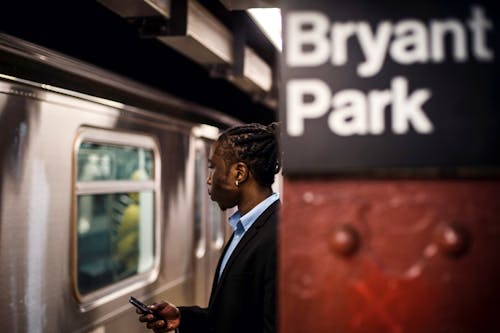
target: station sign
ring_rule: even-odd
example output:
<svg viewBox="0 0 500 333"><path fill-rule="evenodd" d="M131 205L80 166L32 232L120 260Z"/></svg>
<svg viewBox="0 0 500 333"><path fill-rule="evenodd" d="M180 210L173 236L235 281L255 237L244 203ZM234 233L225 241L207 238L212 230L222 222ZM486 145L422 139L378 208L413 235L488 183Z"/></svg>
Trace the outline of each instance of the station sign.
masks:
<svg viewBox="0 0 500 333"><path fill-rule="evenodd" d="M500 166L500 75L499 70L500 12L494 1L387 1L331 0L313 1L291 0L282 3L284 47L281 58L280 109L285 174L316 174L343 171L394 168L462 167L487 168Z"/></svg>

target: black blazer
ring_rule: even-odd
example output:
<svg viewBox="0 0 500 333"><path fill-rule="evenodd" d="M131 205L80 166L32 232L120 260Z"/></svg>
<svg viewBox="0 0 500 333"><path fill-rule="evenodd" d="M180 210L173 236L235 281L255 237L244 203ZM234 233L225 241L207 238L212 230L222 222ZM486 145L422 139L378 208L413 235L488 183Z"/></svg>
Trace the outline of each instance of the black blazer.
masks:
<svg viewBox="0 0 500 333"><path fill-rule="evenodd" d="M279 199L266 209L245 234L238 244L228 261L219 282L217 282L222 259L231 240L227 243L219 261L213 284L208 308L194 307L179 307L181 315L180 333L276 333L276 296L277 284L276 277L277 245L277 231L278 213L280 205Z"/></svg>

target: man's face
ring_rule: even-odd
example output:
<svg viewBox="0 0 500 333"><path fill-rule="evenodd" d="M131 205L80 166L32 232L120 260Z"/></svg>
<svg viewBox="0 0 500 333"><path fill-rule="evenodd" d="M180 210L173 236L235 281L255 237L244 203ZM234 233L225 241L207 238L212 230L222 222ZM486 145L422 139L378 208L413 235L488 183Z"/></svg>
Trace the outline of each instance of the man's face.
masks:
<svg viewBox="0 0 500 333"><path fill-rule="evenodd" d="M233 165L227 166L221 155L217 153L217 147L218 143L217 142L211 145L208 162L209 174L207 179L208 191L212 200L218 203L219 207L223 210L236 206L239 201L239 193L235 184L236 177L236 172Z"/></svg>

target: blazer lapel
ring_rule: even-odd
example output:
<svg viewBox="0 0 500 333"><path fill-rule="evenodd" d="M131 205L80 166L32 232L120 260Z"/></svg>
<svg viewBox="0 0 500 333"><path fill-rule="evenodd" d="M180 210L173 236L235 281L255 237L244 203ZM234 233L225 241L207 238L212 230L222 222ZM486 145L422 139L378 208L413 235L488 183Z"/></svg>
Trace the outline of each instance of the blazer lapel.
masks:
<svg viewBox="0 0 500 333"><path fill-rule="evenodd" d="M234 237L234 231L231 236L227 242L226 243L223 250L220 255L215 273L213 280L210 297L209 300L209 304L211 304L214 297L215 291L217 286L220 279L219 278L221 266L224 257L232 240Z"/></svg>
<svg viewBox="0 0 500 333"><path fill-rule="evenodd" d="M273 212L275 212L276 208L279 204L279 200L270 205L257 219L251 227L245 234L238 244L227 262L221 277L218 279L221 263L225 253L231 241L234 236L234 232L231 238L227 243L225 248L220 258L214 279L209 304L212 304L216 297L219 291L223 285L224 280L228 273L231 269L231 267L245 247L258 233L264 224Z"/></svg>

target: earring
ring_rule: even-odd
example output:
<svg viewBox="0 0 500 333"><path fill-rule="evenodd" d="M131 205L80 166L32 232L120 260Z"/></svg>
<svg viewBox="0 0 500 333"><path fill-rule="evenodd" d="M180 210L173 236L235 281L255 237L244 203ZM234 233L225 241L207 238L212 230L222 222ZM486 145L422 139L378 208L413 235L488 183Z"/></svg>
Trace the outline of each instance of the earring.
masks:
<svg viewBox="0 0 500 333"><path fill-rule="evenodd" d="M237 179L235 182L235 186L238 187L239 186L239 182Z"/></svg>

